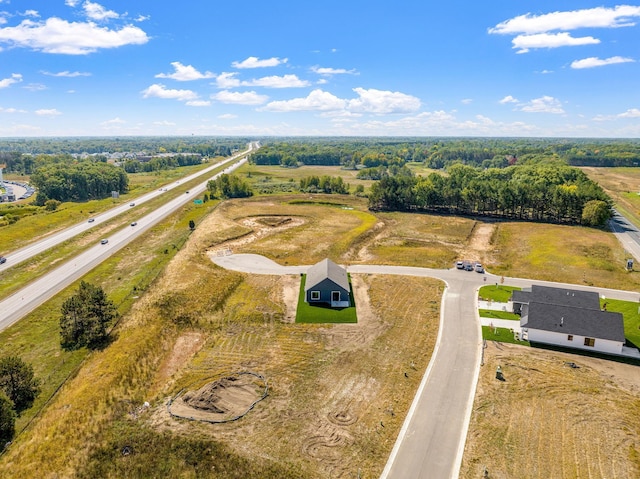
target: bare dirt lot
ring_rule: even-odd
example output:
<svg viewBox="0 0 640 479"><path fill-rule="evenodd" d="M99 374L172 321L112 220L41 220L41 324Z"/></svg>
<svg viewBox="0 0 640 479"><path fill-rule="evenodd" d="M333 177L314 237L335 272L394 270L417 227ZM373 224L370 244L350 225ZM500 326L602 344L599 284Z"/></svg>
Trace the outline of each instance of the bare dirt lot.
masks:
<svg viewBox="0 0 640 479"><path fill-rule="evenodd" d="M464 456L461 478L481 478L485 467L491 478L501 479L522 478L622 478L640 477L640 423L637 419L640 408L640 374L638 367L613 361L501 343L488 342L486 349ZM503 371L506 381L498 381L494 376L498 365ZM569 363L573 363L578 367L572 368Z"/></svg>

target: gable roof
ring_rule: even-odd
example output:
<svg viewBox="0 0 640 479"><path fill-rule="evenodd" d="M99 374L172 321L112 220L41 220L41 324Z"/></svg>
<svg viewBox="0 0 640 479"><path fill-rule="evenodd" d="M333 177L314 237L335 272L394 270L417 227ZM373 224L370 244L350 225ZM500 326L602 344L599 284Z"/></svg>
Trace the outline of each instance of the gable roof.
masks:
<svg viewBox="0 0 640 479"><path fill-rule="evenodd" d="M312 266L308 269L305 284L305 292L326 279L328 279L347 291L349 291L349 283L346 270L329 259L325 259Z"/></svg>
<svg viewBox="0 0 640 479"><path fill-rule="evenodd" d="M603 311L597 309L583 308L537 302L529 302L528 317L522 319L522 327L566 334L570 334L592 338L606 339L612 341L625 342L623 318L622 313Z"/></svg>
<svg viewBox="0 0 640 479"><path fill-rule="evenodd" d="M585 309L600 311L599 295L595 292L589 291L584 291L560 288L536 285L532 285L531 291L520 291L514 290L512 294L512 299L514 302L527 303L543 303L561 306L570 306Z"/></svg>

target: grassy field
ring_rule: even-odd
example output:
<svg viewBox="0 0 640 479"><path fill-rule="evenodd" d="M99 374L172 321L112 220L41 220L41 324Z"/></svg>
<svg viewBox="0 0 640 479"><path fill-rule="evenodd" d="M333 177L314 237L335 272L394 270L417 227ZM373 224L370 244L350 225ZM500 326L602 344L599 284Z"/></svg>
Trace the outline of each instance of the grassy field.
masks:
<svg viewBox="0 0 640 479"><path fill-rule="evenodd" d="M615 236L607 232L591 228L546 224L538 224L511 222L498 223L493 237L494 261L486 267L493 273L500 275L591 285L624 290L638 290L640 286L640 271L627 272L625 268L627 255Z"/></svg>
<svg viewBox="0 0 640 479"><path fill-rule="evenodd" d="M106 349L72 356L59 350L57 330L58 305L70 290L0 336L0 354L13 348L36 368L48 391L20 421L20 430L35 417L0 460L0 477L306 477L379 477L431 355L437 334L442 283L428 279L359 275L351 279L358 304L358 324L295 324L294 319L300 278L244 275L215 267L207 255L213 250L262 254L284 265L314 264L327 256L340 263L402 264L451 268L454 259L470 250L477 222L472 219L401 213L374 214L366 210L366 200L348 195L280 195L223 202L205 218L211 204L187 207L94 272L88 280L103 286L124 312ZM479 478L485 465L493 477L589 477L606 477L637 477L640 470L639 425L632 420L640 411L637 395L612 381L610 374L593 375L587 367L571 371L552 352L491 343L485 354L461 477ZM498 223L485 246L493 259L487 266L506 275L584 281L635 289L635 274L607 266L607 261L583 258L594 247L604 259L623 255L619 246L603 231L523 223ZM243 420L218 426L172 419L166 412L165 402L182 388L236 371L254 371L267 377L270 395ZM498 385L493 377L498 361L507 379ZM189 218L199 225L180 249L188 234ZM591 442L580 441L576 431L588 431ZM565 270L559 270L556 251L562 251ZM550 463L561 461L560 476ZM524 469L514 463L513 458L523 458ZM507 341L512 332L497 330ZM611 461L603 451L616 450ZM501 287L480 294L493 296ZM122 456L125 445L134 453ZM552 448L544 444L548 432Z"/></svg>
<svg viewBox="0 0 640 479"><path fill-rule="evenodd" d="M67 381L33 424L17 438L0 463L0 476L11 470L12 477L47 476L56 473L63 477L149 477L157 474L190 477L254 477L259 468L261 477L326 477L361 473L363 477L376 477L383 467L430 356L437 333L439 298L443 287L434 280L362 277L355 286L356 294L368 298L357 324L330 325L296 324L284 320L286 307L279 292L285 288L280 278L239 275L216 268L204 254L214 236L224 243L225 216L217 211L201 224L192 238L176 256L159 281L141 295L117 327L115 340L108 348L85 357L83 366ZM255 370L265 375L271 387L268 401L242 421L220 427L176 421L167 416L164 401L184 386L205 378L238 370ZM334 205L282 205L318 219L334 213ZM145 400L153 403L152 411L136 413ZM112 273L102 272L104 285L115 280ZM125 457L117 452L128 445L135 453ZM345 241L325 245L340 255L347 251L334 249ZM206 453L195 465L192 450ZM353 213L355 230L360 227L361 217ZM213 472L205 465L225 462ZM230 226L228 239L236 238L237 230ZM301 238L310 233L303 227L297 231ZM282 242L260 239L274 247ZM338 227L348 237L351 231Z"/></svg>

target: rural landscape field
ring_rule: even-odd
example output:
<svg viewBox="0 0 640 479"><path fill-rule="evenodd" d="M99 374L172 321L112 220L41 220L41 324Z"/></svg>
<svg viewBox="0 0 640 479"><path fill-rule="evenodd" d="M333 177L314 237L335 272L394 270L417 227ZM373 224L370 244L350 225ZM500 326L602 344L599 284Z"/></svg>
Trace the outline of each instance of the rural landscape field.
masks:
<svg viewBox="0 0 640 479"><path fill-rule="evenodd" d="M377 477L381 474L434 349L439 326L440 299L445 285L438 280L375 275L352 275L358 324L302 324L294 322L300 277L234 273L214 265L212 259L223 254L248 253L264 255L282 265L310 265L329 257L342 264L401 265L448 269L460 258L478 261L495 274L637 290L640 278L622 267L627 253L608 231L576 226L423 213L370 211L365 196L284 192L187 206L90 275L114 297L123 313L112 332L113 341L101 351L60 351L56 331L61 298L50 302L2 334L0 354L17 353L34 365L44 391L33 407L17 420L19 434L0 459L0 472L9 477L304 477ZM638 414L640 384L636 365L487 341L460 476L477 478L487 470L491 477L632 477L640 471ZM168 405L179 396L240 372L256 374L265 381L234 390L267 387L267 396L238 421L216 424L172 417ZM236 172L258 187L295 183L309 175L339 176L355 184L354 172L335 167L284 168L246 165ZM205 420L218 405L241 398L229 385L226 396L205 396ZM494 381L497 364L505 370L506 382ZM187 219L196 219L197 227L185 238ZM581 365L576 370L565 365L570 361Z"/></svg>

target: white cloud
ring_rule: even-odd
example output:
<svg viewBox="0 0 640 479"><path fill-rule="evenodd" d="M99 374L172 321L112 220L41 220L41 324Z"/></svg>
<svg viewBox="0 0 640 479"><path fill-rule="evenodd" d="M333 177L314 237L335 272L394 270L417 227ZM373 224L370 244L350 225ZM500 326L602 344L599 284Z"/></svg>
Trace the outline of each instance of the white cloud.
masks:
<svg viewBox="0 0 640 479"><path fill-rule="evenodd" d="M114 11L108 10L100 4L92 2L87 0L83 4L83 8L87 17L93 20L101 21L111 19L116 19L120 17L120 15Z"/></svg>
<svg viewBox="0 0 640 479"><path fill-rule="evenodd" d="M579 60L573 61L571 64L571 68L576 69L581 69L590 68L609 65L623 63L635 62L635 60L628 58L618 56L614 56L606 59L602 59L595 57L591 57Z"/></svg>
<svg viewBox="0 0 640 479"><path fill-rule="evenodd" d="M489 29L489 33L502 34L516 34L523 33L529 35L557 30L562 31L568 31L583 28L612 28L634 26L633 17L640 17L640 6L619 5L613 8L599 7L594 8L562 12L558 11L546 14L538 15L527 14L518 16L500 23L494 27Z"/></svg>
<svg viewBox="0 0 640 479"><path fill-rule="evenodd" d="M25 110L21 110L14 108L6 108L0 107L0 112L3 113L7 113L11 114L16 113L26 113L26 111Z"/></svg>
<svg viewBox="0 0 640 479"><path fill-rule="evenodd" d="M416 97L398 92L385 91L374 89L367 90L359 87L352 90L360 96L357 99L349 100L348 106L349 110L356 112L365 112L379 114L383 114L409 112L420 109L421 101Z"/></svg>
<svg viewBox="0 0 640 479"><path fill-rule="evenodd" d="M40 17L39 12L36 10L27 10L22 14L25 16L37 18Z"/></svg>
<svg viewBox="0 0 640 479"><path fill-rule="evenodd" d="M289 111L315 111L332 112L342 110L347 110L351 113L362 113L385 114L398 113L414 111L420 108L420 100L415 97L398 92L385 91L373 89L354 88L353 91L358 94L358 98L348 100L339 98L332 94L319 89L313 90L307 97L281 101L272 101L259 110L284 112Z"/></svg>
<svg viewBox="0 0 640 479"><path fill-rule="evenodd" d="M40 83L30 83L26 85L22 88L29 90L30 91L43 91L48 89L49 88L45 85Z"/></svg>
<svg viewBox="0 0 640 479"><path fill-rule="evenodd" d="M227 90L223 90L211 96L211 98L222 103L230 104L259 105L264 103L268 100L268 96L264 95L260 95L253 91L243 92L232 92Z"/></svg>
<svg viewBox="0 0 640 479"><path fill-rule="evenodd" d="M223 89L234 88L240 86L242 82L234 77L238 74L234 72L224 72L217 76L216 80L216 84L219 88Z"/></svg>
<svg viewBox="0 0 640 479"><path fill-rule="evenodd" d="M517 103L518 101L517 99L510 95L508 95L499 101L500 104L514 103Z"/></svg>
<svg viewBox="0 0 640 479"><path fill-rule="evenodd" d="M625 112L618 115L616 115L620 118L640 118L640 109L634 108L630 109L629 109Z"/></svg>
<svg viewBox="0 0 640 479"><path fill-rule="evenodd" d="M142 91L143 97L146 98L154 97L166 99L176 99L181 101L196 100L198 96L195 92L189 90L167 89L163 84L153 84L146 89Z"/></svg>
<svg viewBox="0 0 640 479"><path fill-rule="evenodd" d="M75 7L79 2L79 0L65 0L65 5L69 6L70 7Z"/></svg>
<svg viewBox="0 0 640 479"><path fill-rule="evenodd" d="M290 75L276 76L269 76L242 82L242 85L249 86L257 86L269 88L286 88L305 87L310 85L309 81L299 79L295 74L288 74Z"/></svg>
<svg viewBox="0 0 640 479"><path fill-rule="evenodd" d="M298 111L322 111L339 110L345 108L347 103L346 101L337 97L332 94L319 89L315 89L307 97L281 101L274 101L269 103L260 110L267 111L281 112Z"/></svg>
<svg viewBox="0 0 640 479"><path fill-rule="evenodd" d="M473 99L466 98L461 100L461 103L467 105L467 104L471 104L473 101Z"/></svg>
<svg viewBox="0 0 640 479"><path fill-rule="evenodd" d="M147 43L149 38L144 31L135 26L127 25L118 30L112 30L106 27L100 27L92 22L69 22L56 17L52 17L43 22L35 22L31 20L23 20L18 26L0 28L0 42L9 44L13 46L28 48L47 53L78 55L89 54L105 48L114 48L126 45Z"/></svg>
<svg viewBox="0 0 640 479"><path fill-rule="evenodd" d="M154 125L163 126L175 126L176 124L176 123L164 120L165 121L159 121L153 122Z"/></svg>
<svg viewBox="0 0 640 479"><path fill-rule="evenodd" d="M40 109L35 111L35 114L41 116L50 116L52 117L61 115L62 113L60 112L56 109Z"/></svg>
<svg viewBox="0 0 640 479"><path fill-rule="evenodd" d="M22 82L22 76L21 74L17 74L13 73L10 78L1 79L0 82L0 89L9 87L13 84L17 83Z"/></svg>
<svg viewBox="0 0 640 479"><path fill-rule="evenodd" d="M219 117L216 118L223 119L232 119L237 118L237 115L228 113L226 114L222 114L217 116Z"/></svg>
<svg viewBox="0 0 640 479"><path fill-rule="evenodd" d="M577 46L593 44L599 44L600 40L590 36L584 37L573 37L567 32L553 34L549 33L544 33L529 35L521 35L517 36L512 40L513 48L520 50L516 53L528 53L529 49L546 48L556 48L568 46Z"/></svg>
<svg viewBox="0 0 640 479"><path fill-rule="evenodd" d="M232 67L239 69L248 69L253 68L272 67L289 62L287 58L281 59L277 57L273 57L268 59L261 60L257 57L252 56L240 62L236 61L232 62Z"/></svg>
<svg viewBox="0 0 640 479"><path fill-rule="evenodd" d="M39 72L46 76L61 77L73 78L78 77L86 77L91 76L91 73L86 72L82 72L74 71L76 72L63 71L55 73L46 71Z"/></svg>
<svg viewBox="0 0 640 479"><path fill-rule="evenodd" d="M539 98L531 100L528 103L519 105L519 110L524 112L541 113L546 113L561 114L565 113L562 107L561 103L558 99L548 96L544 96Z"/></svg>
<svg viewBox="0 0 640 479"><path fill-rule="evenodd" d="M344 69L340 69L325 67L321 67L315 66L310 69L319 75L328 76L340 74L357 74L357 71L354 69L348 70Z"/></svg>
<svg viewBox="0 0 640 479"><path fill-rule="evenodd" d="M169 74L165 73L160 73L154 76L157 78L168 78L180 81L190 81L210 78L214 78L215 74L209 71L202 73L197 70L191 65L184 65L177 61L171 63L175 71Z"/></svg>
<svg viewBox="0 0 640 479"><path fill-rule="evenodd" d="M103 126L108 126L125 124L127 122L126 121L118 117L116 117L116 118L104 121L99 124Z"/></svg>
<svg viewBox="0 0 640 479"><path fill-rule="evenodd" d="M207 100L191 100L184 103L188 106L199 107L206 107L211 105L211 102Z"/></svg>

